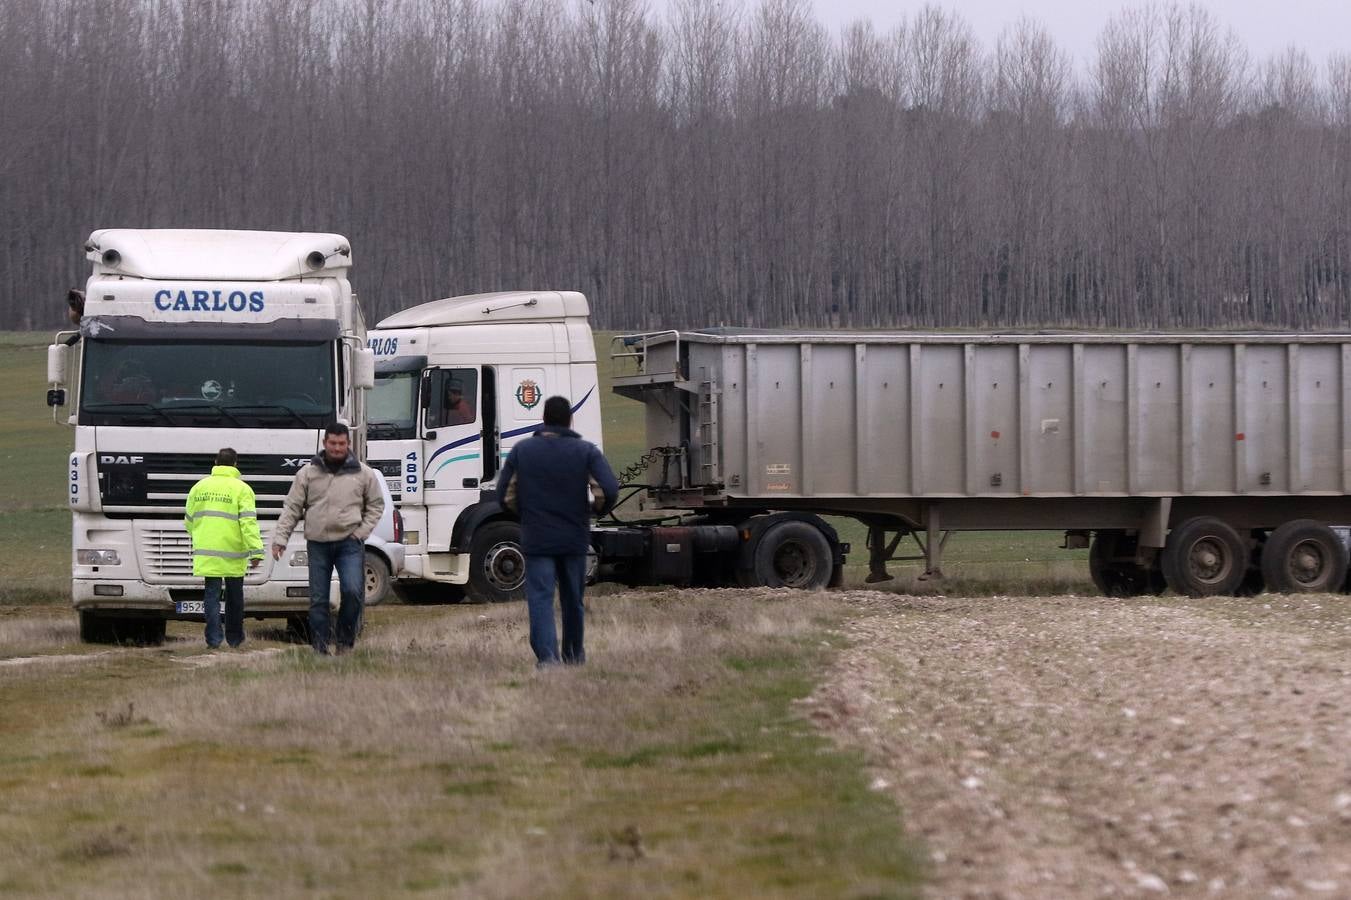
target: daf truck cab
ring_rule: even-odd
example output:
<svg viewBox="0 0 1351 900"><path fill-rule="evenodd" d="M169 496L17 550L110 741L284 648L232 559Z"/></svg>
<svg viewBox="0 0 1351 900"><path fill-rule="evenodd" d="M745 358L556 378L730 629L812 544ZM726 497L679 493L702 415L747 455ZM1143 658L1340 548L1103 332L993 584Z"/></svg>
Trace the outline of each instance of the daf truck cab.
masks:
<svg viewBox="0 0 1351 900"><path fill-rule="evenodd" d="M242 475L255 489L260 528L266 547L290 483L320 448L324 426L336 420L351 425L357 454L362 452L366 390L374 385L374 364L360 307L349 282L350 244L342 235L238 231L109 229L93 232L83 248L93 268L81 303L73 291L72 309L79 330L59 334L48 355L49 406L66 409L75 434L66 474L73 519L72 595L84 640L160 641L168 619L202 619L202 579L192 576L192 547L182 522L187 492L195 481L209 474L215 454L224 445L238 450ZM297 532L280 561L266 560L245 577L245 615L303 620L309 604L303 537Z"/></svg>
<svg viewBox="0 0 1351 900"><path fill-rule="evenodd" d="M496 477L513 445L541 427L544 399L557 394L571 399L575 430L594 443L601 444L601 421L595 353L585 296L567 291L519 291L453 297L422 304L383 319L369 334L368 345L375 355L375 383L368 416L369 464L383 473L404 519L405 568L400 582L406 589L449 598L464 596L484 602L523 597L524 567L517 520L495 500Z"/></svg>

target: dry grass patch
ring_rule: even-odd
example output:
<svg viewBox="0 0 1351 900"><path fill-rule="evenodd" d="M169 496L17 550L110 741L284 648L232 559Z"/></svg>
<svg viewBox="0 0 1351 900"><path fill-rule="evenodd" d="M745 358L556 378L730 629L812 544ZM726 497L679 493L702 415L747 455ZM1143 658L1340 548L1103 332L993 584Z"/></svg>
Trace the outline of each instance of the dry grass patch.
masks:
<svg viewBox="0 0 1351 900"><path fill-rule="evenodd" d="M906 895L916 875L891 802L868 788L857 757L832 749L794 709L830 656L842 607L830 596L767 591L670 591L594 597L588 621L588 666L535 672L523 605L373 609L357 653L324 660L297 646L263 654L222 654L230 663L200 668L172 664L188 648L171 646L168 656L119 651L117 665L63 670L63 689L29 678L31 702L52 704L53 715L24 729L8 754L10 812L0 812L0 871L13 874L0 887L52 894L92 892L183 895L223 886L237 896L449 894L480 897L771 894L805 896ZM55 707L99 679L94 701ZM124 711L128 724L112 728L106 721ZM116 843L117 853L90 852Z"/></svg>
<svg viewBox="0 0 1351 900"><path fill-rule="evenodd" d="M79 638L77 619L72 612L67 611L66 615L59 617L45 615L29 616L6 615L0 617L0 660L39 653L72 652L82 649Z"/></svg>

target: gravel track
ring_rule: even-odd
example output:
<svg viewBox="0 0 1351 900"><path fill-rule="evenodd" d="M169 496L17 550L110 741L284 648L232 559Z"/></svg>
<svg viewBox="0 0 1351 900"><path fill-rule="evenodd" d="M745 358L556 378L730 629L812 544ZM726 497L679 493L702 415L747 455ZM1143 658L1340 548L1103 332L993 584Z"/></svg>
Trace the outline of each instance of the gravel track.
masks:
<svg viewBox="0 0 1351 900"><path fill-rule="evenodd" d="M922 842L933 865L928 896L972 898L1143 897L1351 897L1351 598L1323 596L1243 599L1110 601L1099 598L919 598L859 590L841 596L859 612L846 626L850 644L821 688L806 702L810 716L846 745L862 748L873 768L873 787L893 794L913 835Z"/></svg>

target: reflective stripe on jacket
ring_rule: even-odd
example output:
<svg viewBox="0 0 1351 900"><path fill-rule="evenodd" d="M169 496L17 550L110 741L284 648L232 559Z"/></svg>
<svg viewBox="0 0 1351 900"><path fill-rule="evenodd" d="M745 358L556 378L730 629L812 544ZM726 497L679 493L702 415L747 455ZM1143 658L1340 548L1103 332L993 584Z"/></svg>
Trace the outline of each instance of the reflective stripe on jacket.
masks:
<svg viewBox="0 0 1351 900"><path fill-rule="evenodd" d="M184 521L192 541L193 551L193 575L207 577L241 577L247 572L249 558L263 558L263 546L257 520L254 491L241 477L238 469L232 466L213 466L211 475L197 482L189 492Z"/></svg>

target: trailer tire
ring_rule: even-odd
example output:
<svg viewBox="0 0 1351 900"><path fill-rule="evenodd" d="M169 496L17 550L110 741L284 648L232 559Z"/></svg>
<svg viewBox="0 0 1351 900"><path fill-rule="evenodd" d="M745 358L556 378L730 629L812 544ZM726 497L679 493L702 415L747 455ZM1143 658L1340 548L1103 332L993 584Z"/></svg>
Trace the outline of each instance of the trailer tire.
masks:
<svg viewBox="0 0 1351 900"><path fill-rule="evenodd" d="M1215 517L1196 517L1185 521L1169 533L1162 555L1162 570L1167 584L1175 593L1193 597L1235 595L1243 583L1248 567L1248 549L1243 540L1233 527Z"/></svg>
<svg viewBox="0 0 1351 900"><path fill-rule="evenodd" d="M832 578L834 566L830 543L820 530L807 522L788 520L768 527L759 536L752 553L753 564L749 572L744 572L741 581L746 582L745 574L752 576L755 584L746 586L785 587L804 590L823 590Z"/></svg>
<svg viewBox="0 0 1351 900"><path fill-rule="evenodd" d="M1094 583L1105 597L1121 598L1161 594L1167 586L1158 562L1148 568L1122 557L1134 556L1139 539L1117 530L1104 530L1096 533L1090 549L1089 560L1090 574Z"/></svg>
<svg viewBox="0 0 1351 900"><path fill-rule="evenodd" d="M521 544L520 524L512 521L496 521L484 525L475 532L470 544L470 569L466 592L469 599L478 602L502 602L524 599L525 562Z"/></svg>
<svg viewBox="0 0 1351 900"><path fill-rule="evenodd" d="M1348 565L1348 552L1332 528L1316 520L1302 519L1284 523L1273 531L1266 541L1261 558L1262 575L1268 589L1280 593L1335 592L1345 583Z"/></svg>
<svg viewBox="0 0 1351 900"><path fill-rule="evenodd" d="M364 604L370 606L378 605L386 599L391 589L391 575L389 565L378 554L366 549L364 556Z"/></svg>

